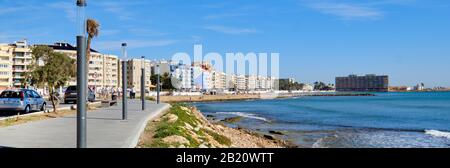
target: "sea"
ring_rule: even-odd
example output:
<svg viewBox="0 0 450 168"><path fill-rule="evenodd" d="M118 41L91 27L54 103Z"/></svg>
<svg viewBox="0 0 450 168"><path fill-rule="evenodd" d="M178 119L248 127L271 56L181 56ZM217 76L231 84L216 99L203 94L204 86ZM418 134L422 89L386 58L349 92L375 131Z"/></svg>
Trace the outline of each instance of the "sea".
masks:
<svg viewBox="0 0 450 168"><path fill-rule="evenodd" d="M256 100L197 103L193 103L201 112L211 120L218 122L226 118L240 116L241 120L235 123L224 123L228 126L244 128L253 131L265 134L276 132L278 137L287 140L301 147L310 148L450 148L450 92L409 92L405 93L375 93L375 96L324 97L296 97L284 99Z"/></svg>

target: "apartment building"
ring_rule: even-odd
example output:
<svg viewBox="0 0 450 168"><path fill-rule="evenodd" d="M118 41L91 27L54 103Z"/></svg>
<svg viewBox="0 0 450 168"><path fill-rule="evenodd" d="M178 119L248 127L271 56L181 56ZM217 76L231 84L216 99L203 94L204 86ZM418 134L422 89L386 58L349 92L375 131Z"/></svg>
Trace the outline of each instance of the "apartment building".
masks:
<svg viewBox="0 0 450 168"><path fill-rule="evenodd" d="M13 51L13 47L7 44L0 44L0 91L3 90L7 89L12 86L12 63Z"/></svg>
<svg viewBox="0 0 450 168"><path fill-rule="evenodd" d="M192 67L192 72L193 88L191 89L198 90L205 90L207 91L212 89L214 84L213 83L212 71L206 70L199 66L196 66Z"/></svg>
<svg viewBox="0 0 450 168"><path fill-rule="evenodd" d="M119 87L119 77L118 79L119 74L119 70L118 57L114 55L104 55L103 60L104 66L103 64L104 73L103 71L104 76L103 81L104 87L109 88L115 88Z"/></svg>
<svg viewBox="0 0 450 168"><path fill-rule="evenodd" d="M136 59L132 59L127 61L127 82L128 88L133 88L137 91L136 92L140 93L141 83L142 69L144 63L145 71L145 88L148 89L152 86L151 79L151 66L152 64L150 60Z"/></svg>
<svg viewBox="0 0 450 168"><path fill-rule="evenodd" d="M264 90L268 89L267 84L267 77L258 76L257 78L257 82L256 86L257 84L256 88L259 90Z"/></svg>
<svg viewBox="0 0 450 168"><path fill-rule="evenodd" d="M236 89L241 91L243 90L247 90L247 80L246 76L242 75L236 75L235 78Z"/></svg>
<svg viewBox="0 0 450 168"><path fill-rule="evenodd" d="M213 71L212 74L213 85L213 89L217 90L222 91L227 89L227 77L225 73L223 72Z"/></svg>
<svg viewBox="0 0 450 168"><path fill-rule="evenodd" d="M120 87L119 78L120 68L119 64L119 60L117 56L113 55L103 54L91 48L91 58L88 64L88 86L97 90L105 88L105 89L116 88ZM63 53L73 59L77 59L77 48L67 43L62 42L58 42L53 45L47 45L52 48L53 48L55 52ZM69 83L69 85L76 85L76 78L73 78Z"/></svg>
<svg viewBox="0 0 450 168"><path fill-rule="evenodd" d="M22 86L23 81L25 78L24 74L29 71L29 65L31 64L32 60L32 54L31 47L28 45L26 40L20 40L22 41L18 41L13 44L12 43L13 48L12 59L12 83L13 87L18 87Z"/></svg>
<svg viewBox="0 0 450 168"><path fill-rule="evenodd" d="M182 64L180 64L174 67L175 69L172 73L172 80L176 80L177 81L172 81L175 86L174 87L180 90L185 91L189 91L192 89L193 85L193 74L192 69L190 66Z"/></svg>
<svg viewBox="0 0 450 168"><path fill-rule="evenodd" d="M195 62L190 65L182 64L184 63L175 64L169 61L162 61L159 63L155 62L152 62L152 72L155 73L156 71L155 69L157 64L161 65L160 66L160 70L161 74L165 73L169 73L173 79L173 83L174 87L181 91L224 91L228 90L239 91L267 91L274 90L275 85L275 81L273 77L265 77L253 75L239 75L231 74L229 75L223 72L215 71L212 65L208 63Z"/></svg>
<svg viewBox="0 0 450 168"><path fill-rule="evenodd" d="M257 77L252 75L247 75L249 76L246 76L245 80L246 90L251 91L256 90L257 86Z"/></svg>

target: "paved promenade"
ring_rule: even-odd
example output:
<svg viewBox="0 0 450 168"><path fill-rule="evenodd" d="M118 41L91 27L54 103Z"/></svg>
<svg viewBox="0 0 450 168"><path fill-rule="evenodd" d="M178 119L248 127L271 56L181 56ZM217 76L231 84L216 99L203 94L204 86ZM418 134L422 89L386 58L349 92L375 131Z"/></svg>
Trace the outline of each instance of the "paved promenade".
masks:
<svg viewBox="0 0 450 168"><path fill-rule="evenodd" d="M94 112L88 112L87 129L87 148L133 148L137 145L140 135L143 131L148 121L155 118L164 111L169 109L169 104L156 104L152 102L147 102L146 107L146 111L141 111L141 102L138 100L131 100L128 106L128 120L124 121L121 120L122 113L121 104L110 108L100 109ZM4 128L0 128L0 147L25 148L76 148L76 117L64 117L33 122Z"/></svg>

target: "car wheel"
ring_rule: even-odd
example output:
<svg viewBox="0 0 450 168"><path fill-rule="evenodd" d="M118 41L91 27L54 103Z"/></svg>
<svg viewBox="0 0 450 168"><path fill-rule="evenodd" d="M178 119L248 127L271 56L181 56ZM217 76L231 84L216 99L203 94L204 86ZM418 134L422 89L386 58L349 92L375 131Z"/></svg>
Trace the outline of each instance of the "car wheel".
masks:
<svg viewBox="0 0 450 168"><path fill-rule="evenodd" d="M41 108L42 113L43 112L46 112L46 103L44 103Z"/></svg>
<svg viewBox="0 0 450 168"><path fill-rule="evenodd" d="M28 105L25 107L24 114L26 114L30 113L31 110L29 105Z"/></svg>

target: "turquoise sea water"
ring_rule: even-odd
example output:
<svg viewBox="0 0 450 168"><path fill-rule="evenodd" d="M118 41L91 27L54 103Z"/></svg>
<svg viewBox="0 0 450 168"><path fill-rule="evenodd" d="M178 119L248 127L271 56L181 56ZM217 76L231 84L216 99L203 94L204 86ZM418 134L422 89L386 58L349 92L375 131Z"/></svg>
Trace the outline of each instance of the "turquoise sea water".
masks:
<svg viewBox="0 0 450 168"><path fill-rule="evenodd" d="M219 120L229 117L240 116L244 117L242 121L229 126L240 126L254 131L267 132L271 130L282 131L287 135L282 137L288 139L301 146L308 147L359 148L390 148L441 147L450 148L450 92L428 92L426 93L376 93L376 97L303 97L284 99L203 103L194 103L205 115L212 115Z"/></svg>

